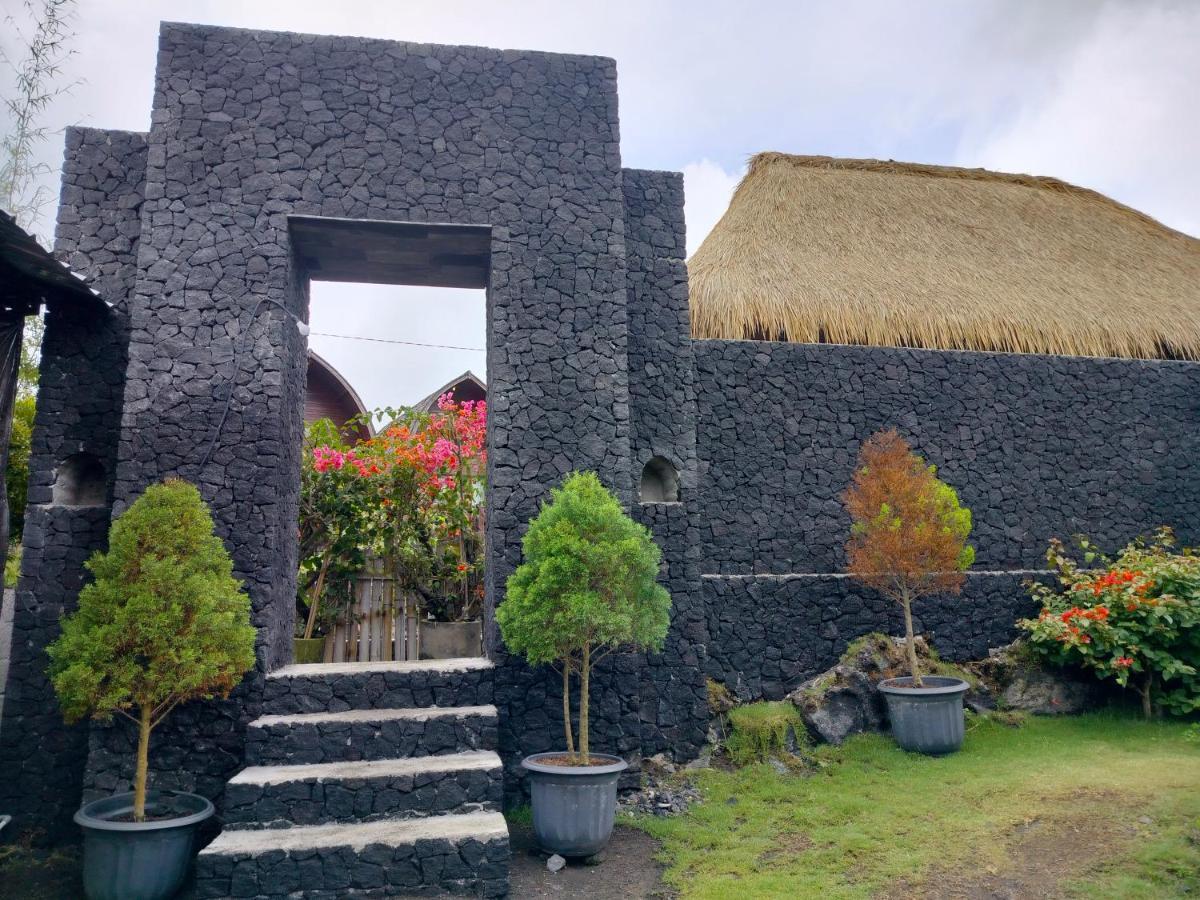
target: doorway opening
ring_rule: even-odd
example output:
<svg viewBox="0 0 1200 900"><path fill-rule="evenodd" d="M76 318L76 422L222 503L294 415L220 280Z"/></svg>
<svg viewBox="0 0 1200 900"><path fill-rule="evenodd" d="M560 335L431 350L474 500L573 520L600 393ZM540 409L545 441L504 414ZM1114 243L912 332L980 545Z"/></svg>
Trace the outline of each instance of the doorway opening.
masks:
<svg viewBox="0 0 1200 900"><path fill-rule="evenodd" d="M308 324L295 640L295 662L381 662L483 655L484 580L488 551L485 533L487 490L487 297L491 236L487 227L292 217L289 228Z"/></svg>

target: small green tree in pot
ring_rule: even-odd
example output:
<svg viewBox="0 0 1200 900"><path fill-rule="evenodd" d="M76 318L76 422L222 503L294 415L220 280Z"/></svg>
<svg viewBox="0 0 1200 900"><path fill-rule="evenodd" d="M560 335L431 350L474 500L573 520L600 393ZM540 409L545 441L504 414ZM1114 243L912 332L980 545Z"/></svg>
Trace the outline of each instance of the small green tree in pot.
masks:
<svg viewBox="0 0 1200 900"><path fill-rule="evenodd" d="M894 429L875 434L862 445L853 483L843 498L853 523L847 547L848 571L853 577L902 606L910 676L882 681L879 686L887 701L893 734L904 749L933 754L951 753L961 746L963 735L962 697L969 685L960 679L922 675L917 658L911 603L930 594L958 594L975 553L966 541L971 529L971 512L960 504L955 490L937 478L935 467L927 464Z"/></svg>
<svg viewBox="0 0 1200 900"><path fill-rule="evenodd" d="M611 834L618 776L628 765L618 757L591 752L589 707L592 669L599 661L617 650L660 650L669 628L670 596L656 581L661 555L647 528L633 521L593 472L570 474L531 523L523 543L525 560L508 580L506 598L495 614L506 647L535 664L557 664L562 672L565 753L542 753L528 757L522 764L530 774L535 832L543 849L566 856L589 856L601 850ZM580 688L578 739L573 735L569 686L575 674Z"/></svg>
<svg viewBox="0 0 1200 900"><path fill-rule="evenodd" d="M89 716L104 722L118 715L133 722L138 730L134 791L87 804L75 817L85 830L85 886L89 897L169 897L180 887L190 861L196 826L214 812L208 799L184 792L147 791L148 751L151 733L180 702L228 695L255 662L255 630L250 623L250 601L232 574L232 563L197 489L185 481L171 480L151 486L111 525L108 552L97 552L86 564L95 579L81 590L78 609L63 620L61 636L49 647L52 681L68 723Z"/></svg>

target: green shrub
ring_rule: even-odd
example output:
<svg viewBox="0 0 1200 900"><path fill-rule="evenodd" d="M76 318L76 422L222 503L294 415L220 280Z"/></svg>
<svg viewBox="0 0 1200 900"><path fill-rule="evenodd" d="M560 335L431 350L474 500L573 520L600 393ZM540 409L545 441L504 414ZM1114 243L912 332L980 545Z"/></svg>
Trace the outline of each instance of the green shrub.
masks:
<svg viewBox="0 0 1200 900"><path fill-rule="evenodd" d="M661 554L645 527L633 521L593 472L571 473L531 523L523 541L524 561L508 579L506 598L495 613L506 646L534 664L558 663L563 676L563 715L568 754L575 754L570 708L570 675L578 672L580 687L578 751L580 764L589 765L589 707L591 667L618 648L661 649L669 627L670 596L656 581Z"/></svg>
<svg viewBox="0 0 1200 900"><path fill-rule="evenodd" d="M728 714L732 732L725 741L725 749L734 765L743 766L758 762L764 762L773 757L785 756L790 752L789 746L806 745L808 741L807 733L799 712L791 702L787 701L753 703L731 709Z"/></svg>
<svg viewBox="0 0 1200 900"><path fill-rule="evenodd" d="M228 694L255 662L255 630L250 623L250 600L232 574L230 555L214 532L213 521L196 487L181 480L152 485L114 522L110 530L108 552L96 552L86 565L95 579L80 592L78 611L63 619L61 636L48 647L53 684L68 723L88 715L105 722L117 713L137 724L139 735L135 783L135 821L144 820L149 733L182 701Z"/></svg>
<svg viewBox="0 0 1200 900"><path fill-rule="evenodd" d="M1200 710L1200 556L1194 550L1175 551L1173 533L1163 528L1152 539L1133 541L1111 560L1097 552L1085 538L1078 539L1083 567L1066 552L1061 542L1052 541L1046 559L1058 571L1059 590L1045 584L1031 584L1031 593L1043 606L1038 617L1017 623L1030 634L1030 647L1053 663L1083 667L1102 679L1111 679L1123 687L1133 682L1139 689L1144 715L1151 717L1155 703L1165 710L1182 715Z"/></svg>
<svg viewBox="0 0 1200 900"><path fill-rule="evenodd" d="M16 588L19 578L24 546L17 541L10 545L5 564L4 583L5 588Z"/></svg>

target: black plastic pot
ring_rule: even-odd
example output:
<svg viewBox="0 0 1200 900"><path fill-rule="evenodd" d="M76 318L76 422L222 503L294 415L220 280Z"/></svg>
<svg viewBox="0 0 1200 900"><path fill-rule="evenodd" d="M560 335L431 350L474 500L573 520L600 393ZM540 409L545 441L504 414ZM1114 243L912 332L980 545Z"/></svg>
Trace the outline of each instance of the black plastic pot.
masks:
<svg viewBox="0 0 1200 900"><path fill-rule="evenodd" d="M545 851L567 857L587 857L598 853L608 842L614 825L617 783L620 775L629 765L618 757L605 754L590 753L591 766L565 766L545 764L541 760L565 755L561 753L542 753L525 758L522 763L530 778L534 832L539 846Z"/></svg>
<svg viewBox="0 0 1200 900"><path fill-rule="evenodd" d="M963 696L970 686L961 679L939 676L923 676L923 688L913 688L911 676L880 681L878 688L885 696L893 737L904 750L931 755L943 755L955 752L961 748L964 734Z"/></svg>
<svg viewBox="0 0 1200 900"><path fill-rule="evenodd" d="M90 900L166 900L174 895L185 881L194 853L195 835L198 825L214 814L214 807L206 798L189 793L169 791L147 791L146 815L173 817L136 822L113 820L130 814L133 807L133 793L123 793L87 804L73 817L84 831L84 854L83 877L85 893Z"/></svg>

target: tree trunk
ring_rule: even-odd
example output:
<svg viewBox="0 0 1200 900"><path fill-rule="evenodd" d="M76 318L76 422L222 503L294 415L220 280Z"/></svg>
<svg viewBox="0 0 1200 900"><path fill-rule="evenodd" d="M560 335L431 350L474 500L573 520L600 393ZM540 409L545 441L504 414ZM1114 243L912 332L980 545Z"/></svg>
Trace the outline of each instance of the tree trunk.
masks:
<svg viewBox="0 0 1200 900"><path fill-rule="evenodd" d="M309 609L304 635L304 639L311 639L314 629L320 601L327 572L332 560L332 550L327 550L323 557L320 570L310 598Z"/></svg>
<svg viewBox="0 0 1200 900"><path fill-rule="evenodd" d="M919 688L923 686L915 644L915 638L911 610L911 598L908 592L904 591L901 595L901 601L903 609L906 633L906 650L913 687Z"/></svg>
<svg viewBox="0 0 1200 900"><path fill-rule="evenodd" d="M570 675L571 667L569 658L564 658L563 663L563 717L567 751L569 755L575 756L570 701Z"/></svg>
<svg viewBox="0 0 1200 900"><path fill-rule="evenodd" d="M151 729L151 722L152 708L148 704L141 706L141 713L139 723L139 735L136 764L136 770L134 786L134 820L140 822L145 820L145 809L148 766L148 748Z"/></svg>
<svg viewBox="0 0 1200 900"><path fill-rule="evenodd" d="M1153 716L1153 710L1151 698L1151 690L1152 676L1150 672L1146 672L1140 691L1142 710L1145 719L1150 720Z"/></svg>
<svg viewBox="0 0 1200 900"><path fill-rule="evenodd" d="M582 765L589 765L589 728L590 654L590 642L584 644L583 657L581 667L581 688L580 707L579 748Z"/></svg>

